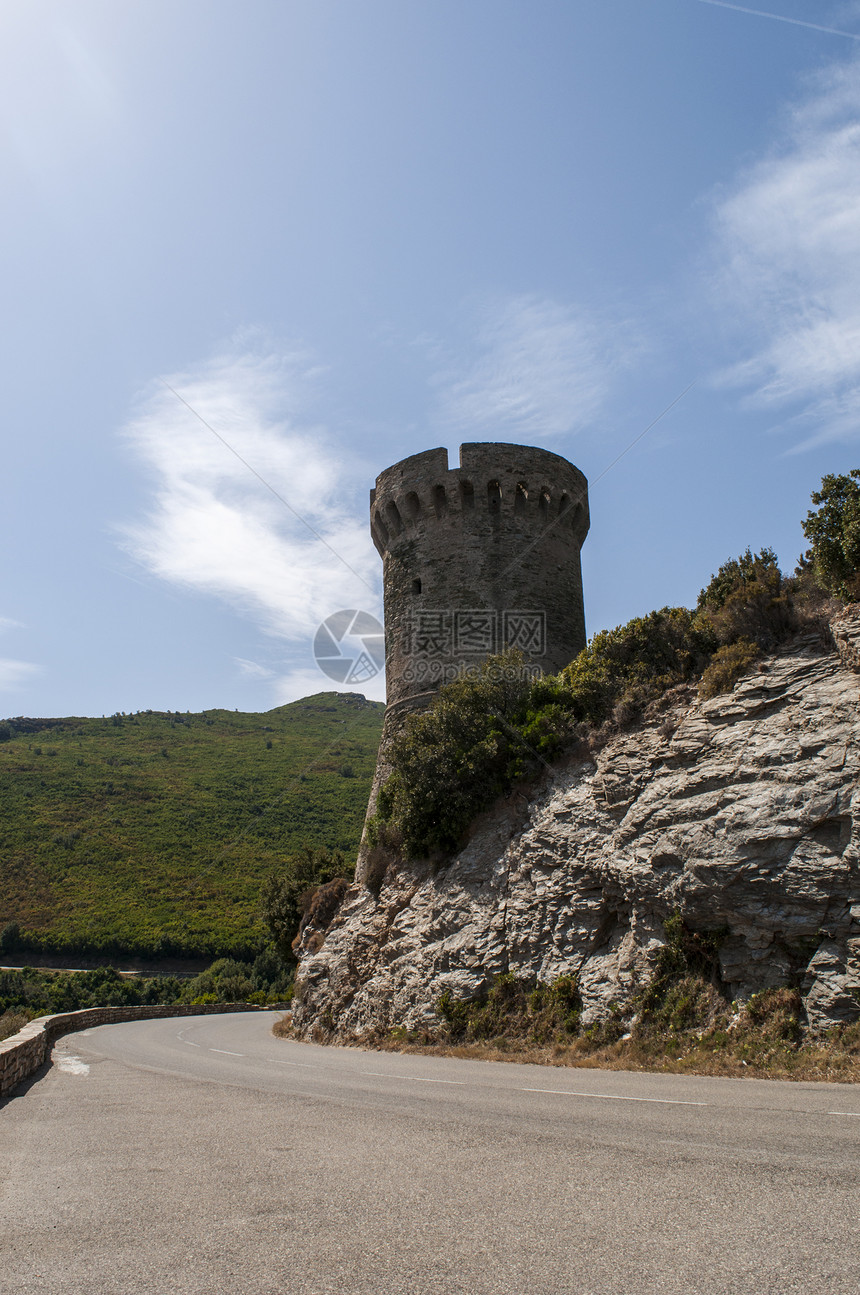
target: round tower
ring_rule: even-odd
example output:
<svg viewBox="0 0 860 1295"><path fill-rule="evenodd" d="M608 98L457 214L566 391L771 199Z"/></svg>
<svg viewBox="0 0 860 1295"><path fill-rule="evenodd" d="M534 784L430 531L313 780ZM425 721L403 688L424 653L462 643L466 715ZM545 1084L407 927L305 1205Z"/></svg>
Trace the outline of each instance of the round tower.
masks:
<svg viewBox="0 0 860 1295"><path fill-rule="evenodd" d="M490 655L510 647L519 648L535 670L556 673L586 645L580 553L589 525L587 482L582 473L561 456L542 449L501 443L472 443L461 446L459 467L449 469L446 449L431 449L403 460L381 473L371 494L371 533L384 564L387 703L397 711L423 705L439 686Z"/></svg>
<svg viewBox="0 0 860 1295"><path fill-rule="evenodd" d="M383 560L387 705L366 823L373 818L380 789L391 772L389 749L410 710L426 707L439 686L508 647L520 648L528 665L537 672L557 673L586 645L580 551L590 525L585 475L563 458L543 449L500 443L472 443L461 446L459 467L449 469L446 449L431 449L403 460L382 472L370 494L371 533ZM356 879L377 892L390 859L384 847L370 845L366 829L356 865Z"/></svg>

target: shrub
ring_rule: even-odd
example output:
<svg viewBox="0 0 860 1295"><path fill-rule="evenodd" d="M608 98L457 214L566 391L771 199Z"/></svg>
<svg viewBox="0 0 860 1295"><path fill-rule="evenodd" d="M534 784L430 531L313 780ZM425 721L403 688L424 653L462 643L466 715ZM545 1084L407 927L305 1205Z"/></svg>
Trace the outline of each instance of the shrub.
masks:
<svg viewBox="0 0 860 1295"><path fill-rule="evenodd" d="M751 996L743 1006L739 1025L741 1032L755 1032L761 1040L773 1042L796 1043L801 1039L802 1032L801 1021L803 1006L799 991L795 988L779 987L765 990Z"/></svg>
<svg viewBox="0 0 860 1295"><path fill-rule="evenodd" d="M280 956L287 962L295 962L295 956L292 946L298 934L302 919L309 906L318 887L339 878L351 877L354 869L348 867L342 853L319 847L305 846L300 850L288 856L279 871L271 876L265 886L262 898L262 914Z"/></svg>
<svg viewBox="0 0 860 1295"><path fill-rule="evenodd" d="M518 781L529 778L580 740L583 724L598 725L610 717L625 723L671 686L698 677L717 645L712 627L684 608L665 608L598 635L559 676L535 679L529 675L520 653L510 652L488 659L477 672L443 687L426 712L408 716L388 751L392 772L379 794L370 841L402 846L412 858L455 850L471 822Z"/></svg>
<svg viewBox="0 0 860 1295"><path fill-rule="evenodd" d="M0 1041L10 1037L18 1032L24 1025L28 1023L28 1016L21 1011L7 1010L0 1014Z"/></svg>
<svg viewBox="0 0 860 1295"><path fill-rule="evenodd" d="M400 849L413 858L454 851L474 818L520 780L527 779L599 726L628 724L673 687L701 678L701 696L707 698L729 690L762 651L771 650L802 625L824 635L828 610L807 572L793 579L782 575L773 549L748 550L723 564L699 595L696 611L669 606L597 635L558 676L534 681L515 652L489 659L477 672L442 688L424 714L408 716L389 749L392 773L379 793L369 844ZM825 486L839 494L840 552L847 564L860 562L860 472L848 478L825 478Z"/></svg>
<svg viewBox="0 0 860 1295"><path fill-rule="evenodd" d="M739 558L728 560L700 593L697 605L700 621L709 623L719 645L730 645L742 639L753 641L766 651L785 639L796 627L790 581L781 573L775 552L766 548L755 554L749 548Z"/></svg>
<svg viewBox="0 0 860 1295"><path fill-rule="evenodd" d="M419 857L454 849L474 817L519 780L535 775L573 739L576 727L569 688L558 678L534 679L526 669L521 653L513 651L488 659L476 673L443 686L425 713L409 715L389 751L392 772L379 794L375 823L371 827L372 841L399 841L410 856Z"/></svg>
<svg viewBox="0 0 860 1295"><path fill-rule="evenodd" d="M699 675L718 644L711 625L684 607L665 607L612 630L599 633L562 673L561 677L569 689L574 712L579 719L598 724L611 717L619 707L623 707L625 720L631 718L650 701L669 688Z"/></svg>
<svg viewBox="0 0 860 1295"><path fill-rule="evenodd" d="M737 681L748 672L753 662L760 657L761 651L758 644L748 639L741 638L737 642L720 647L703 673L698 695L706 699L731 691Z"/></svg>
<svg viewBox="0 0 860 1295"><path fill-rule="evenodd" d="M456 1000L447 989L438 1000L437 1011L445 1023L447 1036L452 1041L497 1041L545 1044L573 1037L579 1031L582 1002L575 976L562 976L550 983L536 983L518 978L511 973L496 975L490 990L474 999Z"/></svg>
<svg viewBox="0 0 860 1295"><path fill-rule="evenodd" d="M719 948L727 932L724 928L708 932L693 932L685 923L677 910L664 923L666 941L660 950L651 980L639 998L639 1017L635 1032L640 1035L656 1032L685 1030L710 1024L717 1008L726 1006L720 995Z"/></svg>
<svg viewBox="0 0 860 1295"><path fill-rule="evenodd" d="M5 925L0 935L0 952L11 952L15 951L20 947L21 935L19 924L16 922L10 922Z"/></svg>

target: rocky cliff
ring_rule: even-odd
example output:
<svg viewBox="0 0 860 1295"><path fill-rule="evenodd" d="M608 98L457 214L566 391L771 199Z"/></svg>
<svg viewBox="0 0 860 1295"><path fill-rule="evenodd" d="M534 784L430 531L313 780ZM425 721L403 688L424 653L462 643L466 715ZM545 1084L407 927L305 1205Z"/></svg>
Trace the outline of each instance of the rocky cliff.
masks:
<svg viewBox="0 0 860 1295"><path fill-rule="evenodd" d="M834 628L832 648L810 637L765 660L729 694L701 703L692 691L676 692L650 721L609 741L596 758L570 760L549 770L540 784L514 793L478 820L462 852L445 864L391 862L378 893L352 886L327 932L307 928L294 1005L293 1027L305 1037L354 1039L382 1029L436 1024L435 1003L447 988L456 999L475 996L501 971L543 981L574 972L580 981L586 1024L608 1014L610 1003L628 1007L654 967L668 915L677 909L693 931L722 931L720 962L723 988L730 999L789 982L801 987L809 1023L819 1029L860 1015L860 800L858 784L860 609L855 607Z"/></svg>

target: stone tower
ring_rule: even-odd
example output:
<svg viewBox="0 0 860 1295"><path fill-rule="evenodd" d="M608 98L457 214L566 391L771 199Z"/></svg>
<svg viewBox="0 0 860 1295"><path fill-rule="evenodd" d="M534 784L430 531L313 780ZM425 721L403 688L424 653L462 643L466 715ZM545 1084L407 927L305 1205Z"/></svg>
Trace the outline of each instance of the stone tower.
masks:
<svg viewBox="0 0 860 1295"><path fill-rule="evenodd" d="M373 813L379 787L387 776L386 747L408 711L425 707L441 684L507 647L519 648L534 672L556 673L586 645L580 553L589 525L587 482L582 473L562 457L543 449L500 443L472 443L461 446L459 467L449 468L446 449L431 449L398 462L381 473L370 496L371 534L383 560L387 710L368 814ZM357 876L368 878L367 850L361 847Z"/></svg>
<svg viewBox="0 0 860 1295"><path fill-rule="evenodd" d="M556 673L586 645L580 553L589 526L586 478L561 456L542 449L499 443L474 443L461 446L459 467L449 469L445 449L433 449L407 458L382 472L371 495L371 533L384 564L387 702L390 709L422 705L441 684L492 653L514 645L543 672Z"/></svg>

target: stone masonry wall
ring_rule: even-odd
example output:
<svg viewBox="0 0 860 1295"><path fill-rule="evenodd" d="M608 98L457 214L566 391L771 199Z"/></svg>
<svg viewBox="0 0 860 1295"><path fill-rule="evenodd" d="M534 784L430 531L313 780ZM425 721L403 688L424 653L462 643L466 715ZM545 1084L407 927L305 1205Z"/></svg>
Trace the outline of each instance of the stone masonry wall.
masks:
<svg viewBox="0 0 860 1295"><path fill-rule="evenodd" d="M21 1082L36 1071L49 1057L54 1042L62 1035L100 1025L138 1020L260 1010L255 1006L245 1003L207 1005L151 1005L93 1008L37 1018L25 1026L16 1034L0 1043L0 1098L5 1097Z"/></svg>

